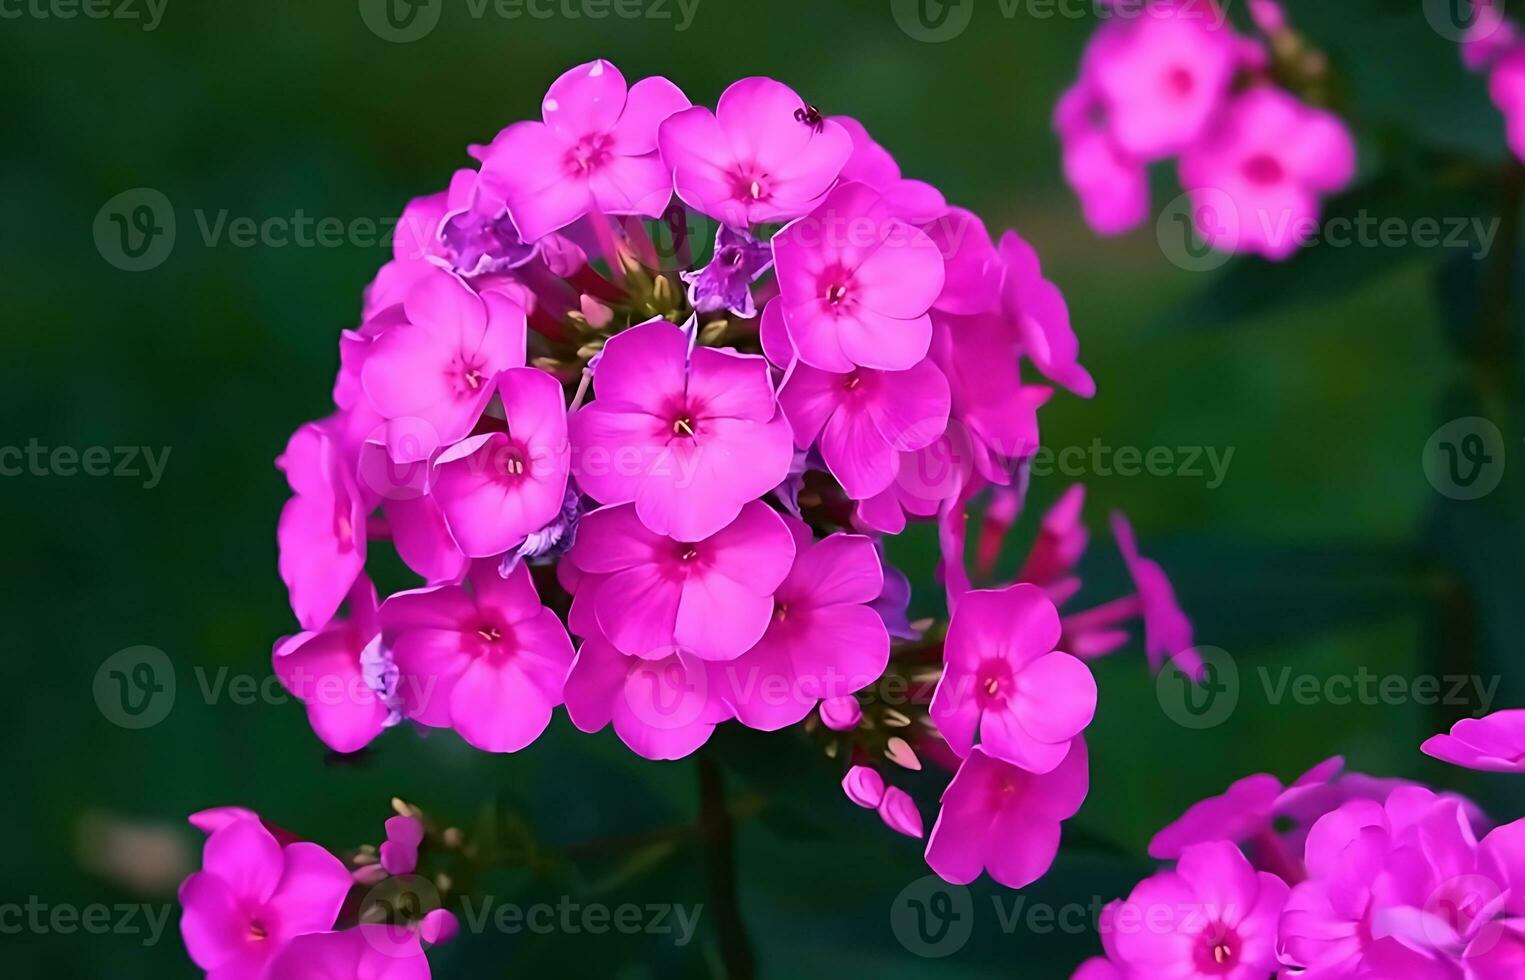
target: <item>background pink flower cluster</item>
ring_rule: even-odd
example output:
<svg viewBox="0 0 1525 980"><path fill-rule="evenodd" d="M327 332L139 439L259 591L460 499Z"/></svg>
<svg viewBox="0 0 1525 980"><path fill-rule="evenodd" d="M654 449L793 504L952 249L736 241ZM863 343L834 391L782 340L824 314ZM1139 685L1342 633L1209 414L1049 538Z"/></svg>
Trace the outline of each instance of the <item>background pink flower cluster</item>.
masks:
<svg viewBox="0 0 1525 980"><path fill-rule="evenodd" d="M1221 251L1253 253L1274 260L1286 259L1315 234L1324 196L1342 191L1355 176L1357 150L1347 126L1335 115L1307 104L1276 80L1274 53L1301 47L1277 2L1258 0L1249 7L1267 43L1238 33L1217 0L1118 0L1112 15L1095 33L1084 55L1079 78L1055 106L1054 125L1063 145L1063 170L1091 227L1103 235L1123 234L1145 222L1150 211L1149 165L1174 157L1196 231L1205 243Z"/></svg>
<svg viewBox="0 0 1525 980"><path fill-rule="evenodd" d="M364 850L349 865L318 845L266 824L256 813L239 807L222 807L193 814L190 822L207 835L201 868L180 887L181 933L192 960L212 978L267 978L271 980L332 980L341 976L377 980L429 980L431 972L424 948L448 943L460 930L455 915L440 908L425 910L412 922L357 921L357 904L370 913L380 906L361 897L363 889L393 877L413 874L425 828L415 817L400 815L386 821L387 842Z"/></svg>
<svg viewBox="0 0 1525 980"><path fill-rule="evenodd" d="M1294 978L1415 978L1419 980L1498 980L1525 975L1525 819L1497 827L1473 802L1402 780L1380 779L1345 771L1342 759L1327 760L1287 786L1267 773L1233 783L1223 795L1199 802L1151 841L1150 855L1174 863L1104 909L1099 927L1107 956L1085 963L1075 980L1141 980L1169 975L1184 980ZM1525 712L1511 710L1464 722L1425 743L1423 751L1458 765L1490 771L1525 772Z"/></svg>

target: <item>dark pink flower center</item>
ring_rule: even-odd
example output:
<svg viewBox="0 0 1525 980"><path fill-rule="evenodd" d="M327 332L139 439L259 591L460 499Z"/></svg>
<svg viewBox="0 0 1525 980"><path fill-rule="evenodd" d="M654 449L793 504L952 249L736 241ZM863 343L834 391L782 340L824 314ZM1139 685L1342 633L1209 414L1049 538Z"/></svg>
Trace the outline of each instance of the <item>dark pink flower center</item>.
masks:
<svg viewBox="0 0 1525 980"><path fill-rule="evenodd" d="M1234 929L1220 922L1215 922L1204 931L1199 938L1195 951L1196 966L1199 972L1211 975L1225 975L1234 971L1239 964L1242 951L1240 938Z"/></svg>
<svg viewBox="0 0 1525 980"><path fill-rule="evenodd" d="M516 483L526 475L529 469L528 453L523 445L512 441L501 447L494 455L492 473L502 483Z"/></svg>
<svg viewBox="0 0 1525 980"><path fill-rule="evenodd" d="M248 937L250 941L259 942L266 941L269 937L270 931L266 925L259 919L252 919L248 925Z"/></svg>
<svg viewBox="0 0 1525 980"><path fill-rule="evenodd" d="M1195 77L1189 69L1183 66L1175 66L1166 73L1165 79L1168 90L1178 97L1184 97L1190 95L1195 87Z"/></svg>
<svg viewBox="0 0 1525 980"><path fill-rule="evenodd" d="M692 438L695 436L697 429L693 418L691 414L683 414L674 419L672 425L672 431L674 435Z"/></svg>
<svg viewBox="0 0 1525 980"><path fill-rule="evenodd" d="M854 287L854 279L852 271L839 266L824 270L819 280L818 293L830 313L850 313L857 305Z"/></svg>
<svg viewBox="0 0 1525 980"><path fill-rule="evenodd" d="M1010 694L1014 693L1014 683L1009 665L1003 660L991 659L982 663L976 673L976 688L974 693L977 702L982 709L1004 706Z"/></svg>
<svg viewBox="0 0 1525 980"><path fill-rule="evenodd" d="M771 196L771 191L768 175L757 170L749 165L732 175L734 197L747 202L759 202L768 200Z"/></svg>
<svg viewBox="0 0 1525 980"><path fill-rule="evenodd" d="M608 134L592 134L582 138L567 151L566 161L569 171L585 173L600 168L608 161L613 140Z"/></svg>
<svg viewBox="0 0 1525 980"><path fill-rule="evenodd" d="M1245 176L1251 181L1258 184L1269 185L1281 182L1285 175L1285 171L1280 161L1270 154L1262 153L1252 157L1245 162L1243 169Z"/></svg>
<svg viewBox="0 0 1525 980"><path fill-rule="evenodd" d="M459 397L464 398L473 397L491 380L486 363L475 355L466 355L465 352L457 354L447 371L447 375L452 383Z"/></svg>

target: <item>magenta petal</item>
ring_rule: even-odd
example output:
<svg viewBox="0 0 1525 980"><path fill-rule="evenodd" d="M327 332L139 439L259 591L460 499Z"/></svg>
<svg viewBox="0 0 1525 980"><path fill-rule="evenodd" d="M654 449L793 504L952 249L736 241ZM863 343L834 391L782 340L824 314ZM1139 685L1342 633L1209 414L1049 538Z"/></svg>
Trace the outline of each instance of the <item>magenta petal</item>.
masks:
<svg viewBox="0 0 1525 980"><path fill-rule="evenodd" d="M886 441L899 452L909 452L923 449L938 439L946 431L951 404L951 392L947 379L931 360L925 360L904 372L885 372L880 377L882 394L871 403L868 409Z"/></svg>
<svg viewBox="0 0 1525 980"><path fill-rule="evenodd" d="M1097 687L1092 672L1083 662L1065 653L1054 652L1045 655L1026 665L1019 675L1018 683L1022 698L1021 718L1023 727L1037 739L1047 742L1065 742L1083 732L1090 724L1094 716L1097 698Z"/></svg>
<svg viewBox="0 0 1525 980"><path fill-rule="evenodd" d="M323 931L332 928L353 883L352 875L339 859L316 844L300 842L288 845L284 850L284 871L277 888L270 900L270 905L279 910L282 929L289 935Z"/></svg>
<svg viewBox="0 0 1525 980"><path fill-rule="evenodd" d="M898 460L897 454L868 413L851 407L844 407L836 412L827 423L821 437L821 454L832 474L842 486L850 499L860 500L868 499L884 491L894 482Z"/></svg>
<svg viewBox="0 0 1525 980"><path fill-rule="evenodd" d="M629 655L647 659L664 659L673 652L675 633L683 591L682 582L672 581L658 565L645 565L611 575L599 588L595 609L600 629L618 649Z"/></svg>
<svg viewBox="0 0 1525 980"><path fill-rule="evenodd" d="M911 797L904 791L896 787L886 787L878 808L878 812L885 824L893 830L906 836L919 839L924 836L924 825L920 813Z"/></svg>
<svg viewBox="0 0 1525 980"><path fill-rule="evenodd" d="M601 166L590 176L589 185L595 206L601 213L616 215L632 214L655 218L663 214L671 201L673 192L671 173L656 154L638 157L614 156Z"/></svg>
<svg viewBox="0 0 1525 980"><path fill-rule="evenodd" d="M235 822L214 833L207 839L204 849L203 868L223 881L242 904L256 906L268 901L280 882L284 861L280 846L261 822L248 820Z"/></svg>
<svg viewBox="0 0 1525 980"><path fill-rule="evenodd" d="M681 329L663 319L639 325L610 339L595 370L594 385L597 398L655 413L663 410L667 400L685 392L687 381L688 341Z"/></svg>
<svg viewBox="0 0 1525 980"><path fill-rule="evenodd" d="M211 970L242 955L248 941L247 929L240 900L219 876L207 872L197 872L188 877L179 889L179 900L182 910L180 930L191 959L204 970Z"/></svg>
<svg viewBox="0 0 1525 980"><path fill-rule="evenodd" d="M680 647L705 660L731 660L743 654L761 639L773 614L774 602L770 591L762 593L717 571L692 576L683 588L673 635Z"/></svg>
<svg viewBox="0 0 1525 980"><path fill-rule="evenodd" d="M584 136L609 133L614 129L626 105L628 88L624 77L612 63L599 59L568 70L552 83L542 103L542 113L545 124L562 142L573 143Z"/></svg>
<svg viewBox="0 0 1525 980"><path fill-rule="evenodd" d="M514 663L494 664L479 659L463 673L452 689L450 710L453 726L467 742L484 751L504 753L517 752L536 740L549 724L552 708L537 685Z"/></svg>
<svg viewBox="0 0 1525 980"><path fill-rule="evenodd" d="M842 603L873 603L884 591L884 573L877 549L871 539L860 535L834 534L799 552L791 577L807 584L812 601L820 605Z"/></svg>
<svg viewBox="0 0 1525 980"><path fill-rule="evenodd" d="M640 80L630 87L623 112L614 130L615 148L621 154L634 156L654 153L658 149L657 136L659 127L666 118L690 106L689 100L675 84L663 77L655 76Z"/></svg>

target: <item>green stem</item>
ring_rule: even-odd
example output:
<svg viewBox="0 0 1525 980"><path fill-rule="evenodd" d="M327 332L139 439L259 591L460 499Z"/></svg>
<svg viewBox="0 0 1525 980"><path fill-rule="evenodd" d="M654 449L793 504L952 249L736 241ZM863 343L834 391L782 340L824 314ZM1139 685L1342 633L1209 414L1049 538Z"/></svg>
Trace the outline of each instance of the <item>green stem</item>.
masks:
<svg viewBox="0 0 1525 980"><path fill-rule="evenodd" d="M713 907L721 959L728 980L753 980L756 972L753 951L740 910L734 850L734 825L726 802L723 772L709 753L701 752L696 756L699 787L699 822L706 851L706 870L709 898Z"/></svg>

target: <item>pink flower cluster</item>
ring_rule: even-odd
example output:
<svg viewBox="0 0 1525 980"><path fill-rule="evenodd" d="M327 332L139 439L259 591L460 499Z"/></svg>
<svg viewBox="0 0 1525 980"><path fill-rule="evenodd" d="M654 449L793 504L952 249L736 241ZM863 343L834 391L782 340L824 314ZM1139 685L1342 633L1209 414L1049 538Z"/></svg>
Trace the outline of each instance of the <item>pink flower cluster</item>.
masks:
<svg viewBox="0 0 1525 980"><path fill-rule="evenodd" d="M1060 617L1080 587L1073 569L1086 545L1078 487L1049 515L1018 583L977 591L963 558L969 507L988 497L982 546L1016 520L1039 439L1037 413L1059 386L1085 398L1094 394L1063 295L1016 231L994 238L979 219L912 178L854 119L823 115L780 82L760 77L734 82L710 110L659 77L628 83L611 63L596 60L561 75L541 101L541 119L509 125L440 193L408 204L394 255L366 292L362 324L342 336L332 415L299 428L278 463L292 489L279 526L280 572L302 631L275 644L274 670L333 751L354 753L398 723L452 731L484 752L515 753L537 740L560 707L582 732L608 729L641 757L670 761L696 752L724 722L769 732L798 725L833 740L827 750L853 764L848 793L912 837L924 832L915 801L874 769L881 759L915 768L920 750L956 769L927 856L945 877L1027 883L1044 872L1089 783L1083 732L1095 711L1096 686L1084 661L1120 649L1139 619L1150 663L1191 666L1192 631L1160 566L1140 555L1125 520L1115 530L1137 594ZM909 580L883 558L882 540L917 521L936 523L944 548L942 571L954 617L946 635L908 623ZM380 544L422 581L383 599L366 572ZM903 713L874 694L885 676L932 672Z"/></svg>
<svg viewBox="0 0 1525 980"><path fill-rule="evenodd" d="M1293 978L1414 978L1418 980L1500 980L1525 974L1525 819L1496 827L1468 800L1411 783L1346 773L1339 758L1326 761L1287 787L1272 775L1254 775L1232 785L1225 794L1197 803L1151 842L1150 855L1174 863L1104 910L1099 927L1107 956L1082 965L1075 980L1138 980L1166 976L1190 980ZM1471 768L1520 771L1525 750L1518 710L1460 723L1452 733L1427 741L1425 751Z"/></svg>
<svg viewBox="0 0 1525 980"><path fill-rule="evenodd" d="M1175 157L1198 236L1219 251L1251 253L1275 260L1287 259L1316 229L1323 197L1343 190L1355 175L1356 150L1348 129L1334 114L1308 105L1270 79L1270 56L1261 42L1235 32L1218 0L1141 0L1103 23L1085 52L1078 81L1058 100L1053 123L1062 143L1064 175L1080 199L1086 221L1101 235L1119 235L1144 223L1149 212L1148 166ZM1258 26L1274 46L1290 35L1280 5L1263 1L1254 7Z"/></svg>
<svg viewBox="0 0 1525 980"><path fill-rule="evenodd" d="M1491 97L1499 110L1505 117L1508 145L1518 158L1525 159L1525 41L1517 24L1505 16L1505 4L1491 0L1469 0L1472 10L1471 27L1460 45L1464 62L1470 70L1488 74Z"/></svg>
<svg viewBox="0 0 1525 980"><path fill-rule="evenodd" d="M409 923L364 922L339 927L340 918L356 919L350 898L357 886L374 885L389 876L413 873L424 828L416 818L399 816L387 821L388 843L381 845L381 864L368 863L353 872L340 859L318 845L294 839L290 834L266 825L257 814L241 808L225 807L193 814L191 823L207 834L202 866L180 886L181 932L191 959L213 980L327 980L364 977L373 980L429 980L431 974L424 947L445 944L459 932L455 915L437 907Z"/></svg>
<svg viewBox="0 0 1525 980"><path fill-rule="evenodd" d="M1128 624L1141 621L1145 650L1155 671L1169 663L1196 678L1203 663L1192 649L1193 631L1161 567L1138 553L1129 523L1119 514L1113 518L1119 549L1135 584L1135 593L1065 616L1060 611L1081 589L1076 569L1090 538L1082 519L1084 488L1072 486L1043 517L1036 540L1011 585L989 589L973 589L970 578L990 579L1008 534L1021 512L1025 486L993 490L979 525L973 577L964 566L963 515L944 518L944 571L953 612L942 648L937 683L927 699L928 733L917 747L891 738L883 757L895 767L920 769L917 748L954 772L925 852L929 866L950 882L969 883L985 872L1002 885L1020 889L1048 872L1059 847L1061 823L1077 813L1089 790L1088 750L1083 735L1096 711L1097 687L1086 661L1113 653L1129 642ZM860 751L844 779L843 790L856 805L877 810L885 825L908 836L922 837L924 824L911 796L886 782L883 764ZM820 715L828 728L851 731L863 716L856 700L844 708L823 702Z"/></svg>

